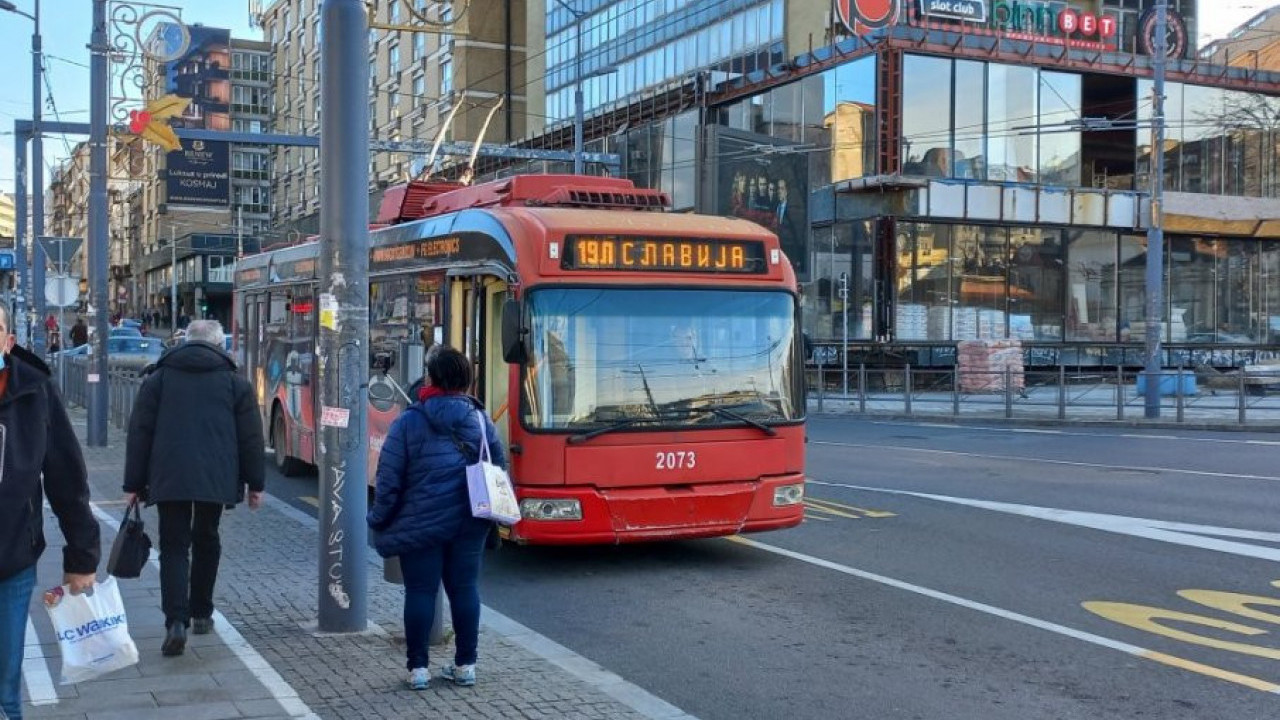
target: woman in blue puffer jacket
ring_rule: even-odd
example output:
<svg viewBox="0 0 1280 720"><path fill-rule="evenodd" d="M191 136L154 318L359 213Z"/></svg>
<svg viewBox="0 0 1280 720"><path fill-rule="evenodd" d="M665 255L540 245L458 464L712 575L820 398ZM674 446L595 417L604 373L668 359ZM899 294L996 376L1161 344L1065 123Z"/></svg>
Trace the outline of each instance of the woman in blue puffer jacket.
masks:
<svg viewBox="0 0 1280 720"><path fill-rule="evenodd" d="M370 528L376 532L375 548L382 557L399 556L405 587L404 619L410 687L420 691L428 686L428 633L433 621L437 589L442 581L450 602L456 641L455 662L444 667L441 676L460 685L474 685L480 610L478 583L482 552L492 523L471 516L465 466L478 461L482 421L485 425L492 463L506 468L506 457L496 430L477 399L465 393L473 383L472 363L460 352L447 346L434 346L426 358L428 384L419 394L419 399L393 423L380 454L376 478L376 496L367 518Z"/></svg>

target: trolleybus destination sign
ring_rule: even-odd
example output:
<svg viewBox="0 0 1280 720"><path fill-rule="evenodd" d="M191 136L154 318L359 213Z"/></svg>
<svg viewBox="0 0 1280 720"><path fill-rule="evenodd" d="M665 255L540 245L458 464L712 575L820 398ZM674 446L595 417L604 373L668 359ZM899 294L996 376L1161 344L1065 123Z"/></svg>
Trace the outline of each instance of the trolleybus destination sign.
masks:
<svg viewBox="0 0 1280 720"><path fill-rule="evenodd" d="M561 267L566 270L614 270L762 274L767 272L763 244L757 241L745 241L707 238L670 238L625 236L577 235L566 237L566 245Z"/></svg>

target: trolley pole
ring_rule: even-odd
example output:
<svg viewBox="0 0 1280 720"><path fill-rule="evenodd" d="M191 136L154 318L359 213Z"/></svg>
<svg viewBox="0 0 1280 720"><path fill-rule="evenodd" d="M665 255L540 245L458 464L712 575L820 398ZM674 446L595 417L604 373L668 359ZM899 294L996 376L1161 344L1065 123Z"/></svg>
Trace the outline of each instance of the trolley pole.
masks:
<svg viewBox="0 0 1280 720"><path fill-rule="evenodd" d="M88 446L105 447L107 443L109 403L109 369L106 340L109 334L108 257L107 164L107 113L106 100L108 92L107 53L110 49L106 25L106 0L94 0L92 6L91 67L90 150L90 182L87 250L89 262L90 298L95 307L94 323L95 331L91 344L90 371L88 375Z"/></svg>
<svg viewBox="0 0 1280 720"><path fill-rule="evenodd" d="M321 84L320 181L321 185L319 335L317 364L320 401L316 419L320 434L318 461L323 495L320 503L318 628L323 632L365 632L367 625L367 482L368 284L369 235L368 230L369 125L368 110L368 29L363 0L321 0L321 64L326 69Z"/></svg>
<svg viewBox="0 0 1280 720"><path fill-rule="evenodd" d="M1164 312L1163 263L1164 250L1163 207L1165 164L1164 160L1166 127L1165 106L1165 83L1168 58L1167 35L1168 9L1167 0L1157 0L1154 53L1152 175L1151 217L1145 268L1146 301L1145 324L1145 370L1146 380L1144 396L1145 418L1158 420L1161 415L1161 373L1163 369L1161 343Z"/></svg>

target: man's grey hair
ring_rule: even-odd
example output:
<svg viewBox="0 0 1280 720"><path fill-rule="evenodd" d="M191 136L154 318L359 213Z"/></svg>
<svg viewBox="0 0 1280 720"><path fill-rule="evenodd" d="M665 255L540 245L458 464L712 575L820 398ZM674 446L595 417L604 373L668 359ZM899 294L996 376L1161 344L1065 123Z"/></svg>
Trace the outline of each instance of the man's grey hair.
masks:
<svg viewBox="0 0 1280 720"><path fill-rule="evenodd" d="M4 327L9 334L16 334L16 331L12 323L12 315L7 302L0 302L0 326Z"/></svg>
<svg viewBox="0 0 1280 720"><path fill-rule="evenodd" d="M186 341L190 342L194 341L207 343L222 349L225 343L225 333L220 323L215 320L197 320L190 323L186 335Z"/></svg>

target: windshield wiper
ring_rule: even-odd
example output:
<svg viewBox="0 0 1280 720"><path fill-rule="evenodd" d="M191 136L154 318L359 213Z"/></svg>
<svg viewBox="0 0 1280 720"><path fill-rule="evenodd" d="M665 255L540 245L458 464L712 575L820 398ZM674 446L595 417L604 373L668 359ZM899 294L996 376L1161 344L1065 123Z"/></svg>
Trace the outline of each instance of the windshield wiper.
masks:
<svg viewBox="0 0 1280 720"><path fill-rule="evenodd" d="M760 430L769 436L775 436L779 433L772 427L728 409L724 407L716 406L705 406L707 407L696 408L691 411L696 412L709 413L745 424Z"/></svg>
<svg viewBox="0 0 1280 720"><path fill-rule="evenodd" d="M625 419L608 426L603 427L587 432L569 436L567 440L568 444L579 444L590 440L596 437L623 429L636 424L644 422L673 419L667 416L652 416L650 417L634 417Z"/></svg>

